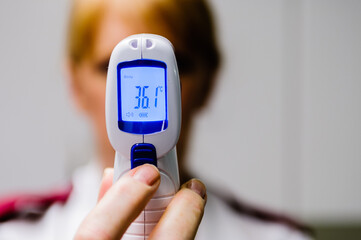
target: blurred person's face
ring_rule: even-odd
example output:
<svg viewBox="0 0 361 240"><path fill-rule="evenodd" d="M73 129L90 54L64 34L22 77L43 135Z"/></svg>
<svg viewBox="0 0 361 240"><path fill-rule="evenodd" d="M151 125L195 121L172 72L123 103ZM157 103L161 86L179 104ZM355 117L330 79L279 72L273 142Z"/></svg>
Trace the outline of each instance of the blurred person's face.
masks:
<svg viewBox="0 0 361 240"><path fill-rule="evenodd" d="M139 22L130 24L123 21L115 14L106 14L101 21L95 39L91 57L86 58L79 64L73 67L71 72L72 78L72 88L75 99L78 106L89 118L92 124L95 134L97 147L100 154L104 159L101 159L104 168L113 166L114 156L114 151L109 142L107 135L105 123L105 98L106 78L108 62L112 51L118 42L130 35L138 33L151 33L155 31L159 34L165 36L172 42L172 36L166 32L159 32L159 27L154 30ZM185 136L189 125L189 121L194 110L194 104L197 92L199 88L195 85L199 81L194 81L196 77L194 74L181 75L182 89L182 131L178 146L178 152L181 154L185 147L184 141L187 137Z"/></svg>

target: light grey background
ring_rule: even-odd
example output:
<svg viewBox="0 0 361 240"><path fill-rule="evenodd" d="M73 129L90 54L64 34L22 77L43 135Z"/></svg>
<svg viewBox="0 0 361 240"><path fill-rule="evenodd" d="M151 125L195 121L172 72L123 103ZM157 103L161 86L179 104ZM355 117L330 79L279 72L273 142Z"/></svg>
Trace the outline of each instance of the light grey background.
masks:
<svg viewBox="0 0 361 240"><path fill-rule="evenodd" d="M212 0L224 60L217 87L209 107L198 116L189 155L189 166L202 178L219 186L227 186L241 198L260 205L287 212L308 221L329 222L361 222L361 1L353 0L226 0L222 1ZM41 190L64 183L74 166L84 163L92 156L91 134L85 120L73 108L67 88L66 77L63 73L63 51L69 1L21 0L1 0L0 8L0 193Z"/></svg>

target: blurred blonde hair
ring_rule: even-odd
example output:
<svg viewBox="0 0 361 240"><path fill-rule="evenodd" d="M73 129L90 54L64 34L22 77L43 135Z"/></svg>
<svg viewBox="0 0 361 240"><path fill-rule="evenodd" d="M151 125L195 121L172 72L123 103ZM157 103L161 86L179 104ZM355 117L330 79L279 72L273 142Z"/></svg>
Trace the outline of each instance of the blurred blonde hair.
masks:
<svg viewBox="0 0 361 240"><path fill-rule="evenodd" d="M208 96L214 82L215 77L220 61L220 55L217 47L212 16L209 8L205 0L131 0L73 0L73 4L69 23L67 45L67 56L71 63L75 65L87 58L91 57L95 39L100 21L107 10L117 11L121 19L127 23L141 22L151 29L151 33L163 35L167 33L174 46L179 67L180 75L197 72L201 72L200 76L197 80L202 89L199 93L198 104L202 105Z"/></svg>

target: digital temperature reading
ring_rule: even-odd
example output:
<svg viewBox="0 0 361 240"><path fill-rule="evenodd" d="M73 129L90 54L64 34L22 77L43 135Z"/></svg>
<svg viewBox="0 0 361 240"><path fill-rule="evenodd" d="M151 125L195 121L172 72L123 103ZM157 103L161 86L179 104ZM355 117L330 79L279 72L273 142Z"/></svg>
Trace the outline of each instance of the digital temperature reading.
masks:
<svg viewBox="0 0 361 240"><path fill-rule="evenodd" d="M125 131L135 133L148 133L160 131L165 129L167 125L167 114L166 81L166 65L162 62L151 60L136 60L136 61L121 63L118 67L119 92L119 127Z"/></svg>

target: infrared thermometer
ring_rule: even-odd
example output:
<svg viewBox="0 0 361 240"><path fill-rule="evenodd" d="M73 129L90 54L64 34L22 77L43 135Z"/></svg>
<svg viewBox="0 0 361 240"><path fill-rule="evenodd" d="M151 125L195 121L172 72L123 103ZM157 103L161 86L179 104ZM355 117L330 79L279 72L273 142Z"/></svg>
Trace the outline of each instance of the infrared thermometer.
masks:
<svg viewBox="0 0 361 240"><path fill-rule="evenodd" d="M138 34L125 38L115 47L111 55L107 76L106 91L106 124L108 136L111 144L115 150L114 175L113 182L117 181L121 176L131 169L146 163L156 165L160 171L161 181L159 188L138 218L128 228L122 239L146 239L155 226L178 189L180 184L176 151L176 144L179 138L181 123L181 100L180 83L177 65L172 45L166 38L151 34Z"/></svg>

